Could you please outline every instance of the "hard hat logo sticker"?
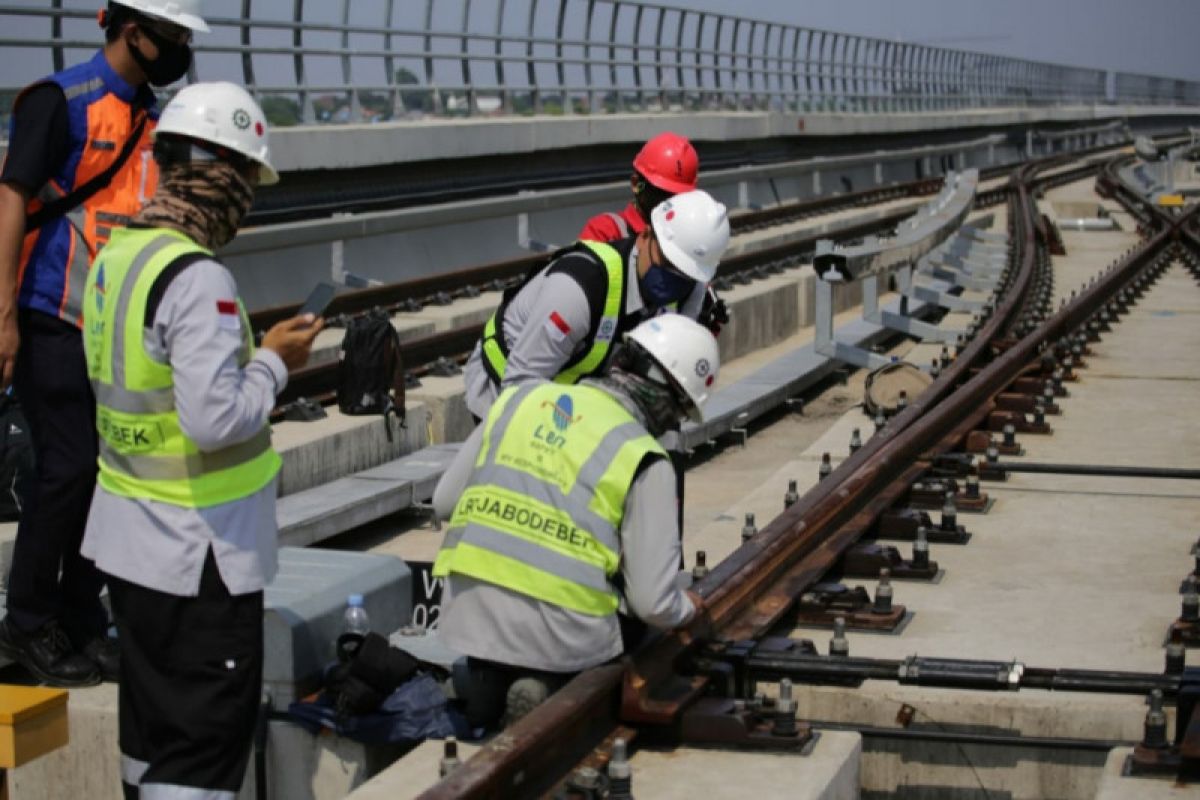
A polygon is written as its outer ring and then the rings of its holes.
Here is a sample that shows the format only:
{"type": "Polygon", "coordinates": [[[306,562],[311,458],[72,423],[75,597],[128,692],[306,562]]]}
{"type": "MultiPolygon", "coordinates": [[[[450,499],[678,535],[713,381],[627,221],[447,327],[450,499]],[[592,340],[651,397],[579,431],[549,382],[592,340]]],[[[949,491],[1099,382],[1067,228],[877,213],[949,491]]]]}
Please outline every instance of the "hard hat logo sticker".
{"type": "Polygon", "coordinates": [[[238,109],[234,110],[232,120],[235,126],[240,130],[246,130],[251,124],[251,118],[249,113],[245,109],[238,109]]]}
{"type": "Polygon", "coordinates": [[[695,371],[698,377],[705,378],[711,372],[711,366],[707,359],[700,358],[695,364],[695,371]]]}

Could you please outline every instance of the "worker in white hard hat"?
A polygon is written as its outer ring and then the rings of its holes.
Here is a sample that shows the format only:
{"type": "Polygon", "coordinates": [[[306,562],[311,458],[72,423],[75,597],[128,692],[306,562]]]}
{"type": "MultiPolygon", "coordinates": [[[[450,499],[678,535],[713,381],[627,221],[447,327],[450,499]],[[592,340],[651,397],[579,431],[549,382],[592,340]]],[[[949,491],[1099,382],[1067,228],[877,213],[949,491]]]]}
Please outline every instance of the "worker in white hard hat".
{"type": "Polygon", "coordinates": [[[637,235],[609,243],[581,241],[554,254],[547,266],[531,272],[521,284],[506,291],[465,368],[466,404],[473,416],[482,419],[502,389],[531,380],[552,380],[566,385],[606,371],[613,344],[642,320],[668,310],[696,319],[704,300],[703,288],[712,278],[729,243],[730,231],[726,207],[701,190],[681,193],[657,205],[651,214],[651,224],[637,235]]]}
{"type": "Polygon", "coordinates": [[[268,417],[291,369],[303,366],[322,322],[305,314],[270,328],[258,349],[232,275],[213,253],[233,239],[260,185],[276,183],[263,112],[246,90],[231,83],[197,83],[182,89],[165,107],[155,133],[154,156],[162,173],[155,196],[101,250],[87,279],[83,302],[86,369],[95,397],[94,413],[99,434],[99,475],[81,550],[105,574],[120,647],[120,744],[125,791],[141,798],[233,798],[242,784],[261,695],[263,652],[263,590],[277,572],[276,483],[281,460],[272,447],[268,417]]]}
{"type": "Polygon", "coordinates": [[[624,648],[617,609],[658,629],[671,629],[690,622],[702,605],[699,597],[676,587],[680,550],[671,464],[656,437],[686,417],[700,422],[719,370],[718,345],[710,332],[690,318],[668,313],[643,322],[627,334],[606,375],[587,377],[576,386],[530,380],[503,390],[483,423],[468,438],[434,492],[435,511],[450,522],[433,573],[445,580],[438,633],[446,644],[469,657],[472,690],[466,706],[473,725],[515,721],[575,673],[619,656],[624,648]]]}
{"type": "Polygon", "coordinates": [[[90,562],[80,557],[79,546],[96,478],[96,434],[93,401],[84,366],[81,337],[83,287],[92,259],[114,230],[126,224],[154,192],[159,171],[149,153],[158,113],[152,86],[165,86],[184,77],[191,63],[189,43],[194,32],[208,30],[200,12],[200,0],[125,0],[111,3],[99,15],[107,42],[91,59],[29,85],[14,100],[7,154],[0,177],[0,391],[13,384],[26,420],[37,464],[21,512],[7,596],[7,615],[0,625],[0,653],[24,665],[40,682],[70,687],[117,679],[119,658],[100,599],[102,579],[90,562]]]}

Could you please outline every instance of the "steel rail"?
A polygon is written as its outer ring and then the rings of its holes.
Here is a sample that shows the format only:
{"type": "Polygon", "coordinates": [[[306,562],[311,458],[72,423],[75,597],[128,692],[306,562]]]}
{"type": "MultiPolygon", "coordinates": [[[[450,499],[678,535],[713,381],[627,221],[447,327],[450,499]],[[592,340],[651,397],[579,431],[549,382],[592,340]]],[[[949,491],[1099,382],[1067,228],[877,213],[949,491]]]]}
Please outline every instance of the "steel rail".
{"type": "MultiPolygon", "coordinates": [[[[481,286],[500,290],[532,268],[545,264],[545,255],[527,257],[386,286],[367,289],[341,295],[332,302],[328,316],[334,319],[376,308],[392,311],[415,310],[404,303],[421,303],[435,297],[440,304],[471,293],[470,287],[481,286]]],[[[817,242],[831,234],[812,234],[725,260],[719,268],[716,283],[719,290],[810,262],[817,242]]],[[[469,354],[482,332],[482,324],[475,324],[401,343],[401,357],[407,373],[422,377],[433,364],[447,361],[462,362],[469,354]]],[[[280,396],[272,420],[284,419],[287,405],[303,398],[325,404],[334,402],[338,363],[331,362],[294,371],[280,396]]],[[[840,241],[888,231],[909,216],[910,209],[903,209],[842,228],[834,234],[840,241]]],[[[293,315],[299,306],[285,306],[251,314],[252,327],[261,332],[274,323],[293,315]]],[[[1048,186],[1074,181],[1098,169],[1096,164],[1085,165],[1056,172],[1043,183],[1048,186]]],[[[918,196],[939,182],[922,180],[889,188],[888,195],[897,190],[918,196]]],[[[849,206],[860,206],[880,190],[869,190],[839,197],[849,206]]],[[[795,205],[804,209],[795,214],[819,213],[821,201],[806,201],[795,205]]],[[[994,190],[978,206],[994,205],[1003,194],[994,190]]],[[[1062,155],[1033,162],[1047,167],[1062,162],[1062,155]]],[[[992,169],[993,176],[1006,168],[992,169]]]]}
{"type": "MultiPolygon", "coordinates": [[[[1006,297],[975,340],[912,405],[804,497],[726,559],[694,587],[705,599],[706,619],[724,640],[760,636],[781,618],[796,596],[826,571],[869,524],[903,490],[898,479],[912,480],[923,470],[922,457],[952,447],[985,418],[993,406],[991,398],[1022,373],[1044,345],[1083,322],[1099,304],[1148,264],[1168,237],[1163,230],[1029,335],[1012,343],[970,378],[973,369],[987,360],[995,338],[1021,314],[1035,265],[1035,228],[1027,170],[1015,187],[1019,199],[1014,217],[1022,250],[1021,266],[1006,297]]],[[[595,722],[600,709],[614,725],[618,718],[627,723],[671,724],[682,707],[704,689],[705,678],[676,675],[676,670],[696,641],[691,630],[657,637],[638,650],[622,667],[612,665],[586,672],[480,752],[463,767],[422,796],[426,798],[528,796],[553,784],[545,772],[551,752],[566,750],[567,732],[595,722]]]]}

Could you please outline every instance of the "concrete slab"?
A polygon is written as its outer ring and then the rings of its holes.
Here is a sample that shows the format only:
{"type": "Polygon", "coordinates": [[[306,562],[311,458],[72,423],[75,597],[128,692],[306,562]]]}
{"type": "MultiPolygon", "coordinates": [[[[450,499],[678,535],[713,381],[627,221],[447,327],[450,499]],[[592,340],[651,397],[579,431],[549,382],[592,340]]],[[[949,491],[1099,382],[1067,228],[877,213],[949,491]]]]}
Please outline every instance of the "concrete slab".
{"type": "MultiPolygon", "coordinates": [[[[444,742],[439,740],[427,740],[419,745],[404,757],[387,768],[347,796],[347,800],[395,800],[399,797],[415,797],[439,781],[439,767],[444,751],[444,742]]],[[[456,745],[460,760],[469,759],[482,745],[460,742],[456,745]]]]}
{"type": "Polygon", "coordinates": [[[1113,748],[1108,756],[1095,800],[1127,800],[1132,797],[1141,800],[1180,800],[1197,797],[1200,792],[1200,788],[1195,785],[1179,785],[1171,777],[1155,778],[1124,776],[1123,772],[1127,761],[1132,755],[1132,747],[1113,748]]]}
{"type": "Polygon", "coordinates": [[[804,756],[682,747],[671,751],[639,750],[631,760],[634,795],[666,800],[691,800],[701,794],[715,798],[752,796],[758,800],[856,800],[859,796],[859,772],[862,744],[861,737],[855,733],[827,731],[821,733],[811,753],[804,756]]]}

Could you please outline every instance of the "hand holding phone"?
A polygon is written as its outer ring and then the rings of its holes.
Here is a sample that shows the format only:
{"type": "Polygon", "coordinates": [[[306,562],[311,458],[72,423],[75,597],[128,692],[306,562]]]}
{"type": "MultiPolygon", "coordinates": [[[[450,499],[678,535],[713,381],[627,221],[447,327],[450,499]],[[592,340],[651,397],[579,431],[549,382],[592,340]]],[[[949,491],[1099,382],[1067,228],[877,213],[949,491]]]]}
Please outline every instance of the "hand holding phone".
{"type": "Polygon", "coordinates": [[[303,316],[310,314],[315,318],[320,318],[324,313],[335,296],[336,288],[328,282],[321,282],[316,285],[296,315],[303,316]]]}

